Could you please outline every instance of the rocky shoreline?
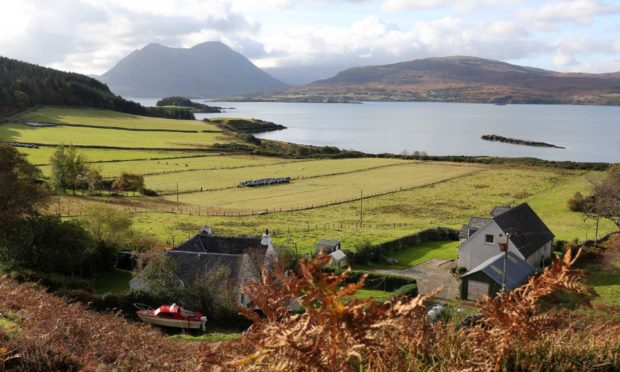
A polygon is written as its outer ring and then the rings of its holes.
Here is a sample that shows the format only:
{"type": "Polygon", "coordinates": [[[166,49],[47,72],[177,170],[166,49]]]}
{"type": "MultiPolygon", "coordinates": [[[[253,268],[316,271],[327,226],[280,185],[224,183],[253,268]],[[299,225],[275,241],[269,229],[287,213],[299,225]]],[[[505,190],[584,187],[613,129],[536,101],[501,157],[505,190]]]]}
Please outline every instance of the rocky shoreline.
{"type": "Polygon", "coordinates": [[[506,143],[520,145],[532,146],[537,147],[543,147],[563,149],[566,147],[563,147],[543,142],[539,142],[527,140],[518,139],[505,137],[493,134],[489,135],[481,135],[481,139],[489,141],[501,142],[506,143]]]}

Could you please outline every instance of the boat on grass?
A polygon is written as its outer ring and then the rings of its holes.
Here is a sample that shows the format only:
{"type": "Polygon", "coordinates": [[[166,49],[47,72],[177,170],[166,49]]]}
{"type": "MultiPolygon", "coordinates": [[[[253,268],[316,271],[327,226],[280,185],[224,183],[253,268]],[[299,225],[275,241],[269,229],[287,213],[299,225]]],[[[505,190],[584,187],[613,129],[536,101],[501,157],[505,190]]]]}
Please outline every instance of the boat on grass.
{"type": "Polygon", "coordinates": [[[189,311],[174,303],[171,305],[163,305],[156,309],[148,308],[136,304],[136,307],[140,308],[136,313],[142,321],[155,325],[165,327],[171,327],[185,329],[200,329],[205,330],[207,318],[202,312],[189,311]]]}

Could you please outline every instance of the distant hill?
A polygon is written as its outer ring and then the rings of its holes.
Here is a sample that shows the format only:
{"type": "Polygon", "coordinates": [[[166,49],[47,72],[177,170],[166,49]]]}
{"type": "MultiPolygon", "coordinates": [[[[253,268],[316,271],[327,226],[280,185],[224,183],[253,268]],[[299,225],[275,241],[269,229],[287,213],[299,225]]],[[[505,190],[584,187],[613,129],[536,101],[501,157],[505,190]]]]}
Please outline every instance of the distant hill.
{"type": "Polygon", "coordinates": [[[190,48],[172,48],[157,44],[150,44],[143,48],[133,52],[119,62],[111,69],[100,77],[101,81],[107,83],[113,91],[126,96],[143,97],[163,97],[174,96],[215,98],[222,96],[255,93],[286,87],[286,84],[274,78],[254,65],[246,58],[220,42],[206,42],[190,48]]]}
{"type": "Polygon", "coordinates": [[[3,57],[0,57],[0,117],[11,115],[37,105],[81,106],[115,110],[122,112],[141,115],[177,118],[194,118],[190,110],[180,109],[146,108],[135,102],[126,100],[113,94],[106,85],[97,80],[81,74],[65,72],[3,57]]]}
{"type": "Polygon", "coordinates": [[[258,100],[345,101],[368,100],[424,101],[505,103],[552,103],[603,104],[616,105],[620,104],[620,73],[606,74],[562,73],[534,68],[518,66],[503,62],[473,57],[456,56],[441,58],[429,58],[393,64],[352,68],[341,72],[331,78],[314,82],[304,86],[280,91],[276,94],[253,97],[258,100]]]}

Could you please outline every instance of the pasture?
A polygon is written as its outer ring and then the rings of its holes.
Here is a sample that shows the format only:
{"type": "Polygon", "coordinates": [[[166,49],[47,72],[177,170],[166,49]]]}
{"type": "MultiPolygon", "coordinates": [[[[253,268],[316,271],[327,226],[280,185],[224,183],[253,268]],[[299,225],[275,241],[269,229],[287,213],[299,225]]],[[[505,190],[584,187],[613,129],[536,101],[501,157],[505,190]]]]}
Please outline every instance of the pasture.
{"type": "MultiPolygon", "coordinates": [[[[179,158],[196,156],[196,152],[170,151],[136,150],[128,150],[87,148],[85,149],[80,149],[79,153],[83,156],[90,162],[107,162],[152,159],[160,159],[179,158]]],[[[50,158],[56,149],[55,147],[25,148],[21,146],[18,150],[27,157],[28,161],[38,166],[43,166],[49,163],[50,158]]]]}
{"type": "Polygon", "coordinates": [[[131,129],[164,130],[220,131],[218,127],[212,124],[206,122],[191,120],[174,120],[150,117],[146,117],[128,114],[107,110],[101,110],[77,108],[44,107],[34,111],[25,113],[20,116],[23,120],[32,121],[71,124],[87,125],[103,127],[114,127],[131,129]]]}

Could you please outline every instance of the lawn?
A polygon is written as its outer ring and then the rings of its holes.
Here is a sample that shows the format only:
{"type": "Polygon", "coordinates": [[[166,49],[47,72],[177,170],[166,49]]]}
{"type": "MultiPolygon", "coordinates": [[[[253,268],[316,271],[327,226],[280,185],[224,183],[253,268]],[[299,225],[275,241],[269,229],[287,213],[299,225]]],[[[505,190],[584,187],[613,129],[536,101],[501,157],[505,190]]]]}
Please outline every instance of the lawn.
{"type": "Polygon", "coordinates": [[[393,293],[385,291],[380,290],[364,289],[360,289],[356,291],[353,297],[356,299],[361,299],[372,298],[377,301],[382,302],[386,301],[390,299],[393,293]]]}
{"type": "MultiPolygon", "coordinates": [[[[248,180],[275,177],[290,177],[295,178],[310,177],[348,172],[354,172],[363,170],[400,164],[415,164],[417,163],[396,159],[367,158],[355,159],[288,161],[276,158],[225,157],[220,159],[219,164],[212,165],[224,168],[242,165],[255,165],[255,167],[188,172],[180,174],[166,174],[149,176],[144,179],[149,187],[158,190],[173,190],[178,182],[181,191],[186,190],[210,189],[226,187],[236,187],[241,181],[248,180]],[[255,163],[243,160],[258,159],[255,163]]],[[[278,192],[273,188],[267,188],[269,192],[278,192]]],[[[254,193],[260,189],[251,189],[254,193]]],[[[213,199],[208,195],[206,199],[213,199]]]]}
{"type": "Polygon", "coordinates": [[[590,268],[588,277],[587,278],[588,282],[593,286],[598,295],[598,296],[593,299],[593,302],[611,306],[620,306],[620,269],[617,268],[601,270],[600,268],[590,268]]]}
{"type": "Polygon", "coordinates": [[[212,144],[227,142],[226,137],[221,133],[180,133],[158,132],[142,132],[122,131],[107,129],[61,126],[57,127],[31,127],[24,124],[13,124],[0,124],[0,138],[10,141],[56,145],[60,143],[87,146],[109,146],[127,148],[151,148],[155,149],[168,148],[207,148],[212,144]]]}
{"type": "Polygon", "coordinates": [[[434,259],[451,260],[456,259],[458,251],[457,247],[461,243],[458,241],[428,241],[418,245],[412,246],[399,251],[394,252],[388,255],[398,260],[398,264],[393,265],[387,264],[374,264],[370,267],[365,268],[380,269],[405,269],[409,267],[421,264],[434,259]]]}
{"type": "Polygon", "coordinates": [[[208,328],[205,334],[198,335],[186,334],[180,334],[169,336],[169,338],[174,340],[188,342],[205,342],[210,343],[226,341],[235,340],[241,338],[242,335],[241,332],[235,331],[210,331],[208,328]]]}
{"type": "Polygon", "coordinates": [[[132,278],[132,272],[116,269],[115,270],[103,273],[97,276],[94,282],[94,292],[97,294],[103,294],[107,293],[122,294],[129,290],[129,282],[132,278]]]}
{"type": "Polygon", "coordinates": [[[26,113],[20,116],[23,120],[45,122],[75,124],[127,128],[131,129],[186,130],[202,131],[204,130],[219,131],[217,126],[202,121],[192,120],[178,120],[141,116],[128,114],[107,110],[101,110],[81,108],[44,107],[35,111],[26,113]]]}

